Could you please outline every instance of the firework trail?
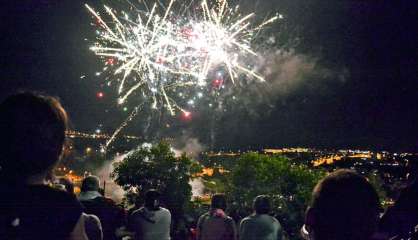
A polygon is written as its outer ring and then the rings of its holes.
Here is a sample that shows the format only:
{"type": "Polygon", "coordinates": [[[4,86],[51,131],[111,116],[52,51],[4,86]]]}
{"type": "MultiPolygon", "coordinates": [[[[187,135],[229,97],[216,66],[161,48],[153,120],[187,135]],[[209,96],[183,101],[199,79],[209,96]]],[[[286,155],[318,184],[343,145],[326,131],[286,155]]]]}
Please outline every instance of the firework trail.
{"type": "Polygon", "coordinates": [[[116,138],[121,131],[128,125],[130,121],[132,121],[134,117],[138,114],[140,107],[141,106],[138,106],[134,108],[134,109],[130,114],[128,118],[118,127],[106,143],[103,149],[105,152],[109,146],[116,138]]]}
{"type": "MultiPolygon", "coordinates": [[[[140,10],[135,7],[125,11],[117,11],[105,5],[106,14],[104,18],[89,5],[84,5],[96,20],[97,30],[97,41],[90,49],[104,61],[105,66],[103,70],[110,73],[109,82],[116,82],[118,87],[118,103],[123,104],[136,94],[141,93],[150,104],[151,108],[166,108],[172,116],[178,111],[189,114],[176,100],[180,94],[183,99],[190,98],[188,104],[194,104],[195,93],[201,94],[208,85],[222,85],[225,76],[235,85],[241,74],[264,82],[263,77],[253,70],[251,65],[244,60],[257,55],[251,46],[257,35],[264,27],[276,20],[278,16],[273,17],[257,25],[252,22],[255,17],[255,12],[242,16],[238,6],[230,7],[227,0],[218,0],[212,3],[204,0],[195,8],[191,7],[193,1],[188,4],[181,4],[174,10],[177,1],[170,0],[166,7],[159,8],[160,2],[155,2],[150,8],[144,2],[145,10],[140,10]],[[209,78],[213,72],[217,72],[216,80],[209,78]],[[217,69],[225,69],[225,71],[217,71],[217,69]],[[181,11],[182,15],[174,14],[181,11]]],[[[139,112],[137,107],[125,122],[116,131],[106,145],[110,144],[121,130],[139,112]]]]}

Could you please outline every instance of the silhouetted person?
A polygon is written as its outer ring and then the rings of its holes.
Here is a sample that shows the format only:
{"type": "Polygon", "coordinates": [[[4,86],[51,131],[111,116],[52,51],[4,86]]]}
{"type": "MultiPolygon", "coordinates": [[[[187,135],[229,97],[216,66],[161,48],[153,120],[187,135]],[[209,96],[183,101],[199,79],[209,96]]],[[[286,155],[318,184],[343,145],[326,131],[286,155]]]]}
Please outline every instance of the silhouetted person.
{"type": "MultiPolygon", "coordinates": [[[[85,231],[89,240],[101,240],[103,239],[103,235],[101,223],[98,217],[94,215],[90,214],[87,214],[83,212],[82,217],[83,215],[85,227],[85,231]]],[[[59,178],[58,181],[57,181],[59,185],[63,186],[63,190],[67,191],[69,193],[74,195],[74,185],[72,181],[70,179],[66,178],[59,178]]]]}
{"type": "Polygon", "coordinates": [[[129,208],[127,212],[128,216],[131,216],[133,212],[141,208],[143,204],[142,205],[142,200],[141,198],[137,196],[136,198],[135,196],[134,203],[134,207],[133,205],[130,209],[129,208]]]}
{"type": "Polygon", "coordinates": [[[73,182],[69,179],[64,177],[60,178],[57,181],[58,184],[63,186],[63,190],[64,190],[71,194],[75,194],[74,191],[74,186],[73,182]]]}
{"type": "Polygon", "coordinates": [[[305,224],[301,231],[305,239],[326,240],[369,240],[375,232],[377,227],[380,205],[378,196],[372,185],[362,176],[353,171],[347,170],[337,170],[320,181],[313,190],[312,198],[312,202],[306,213],[305,224]]]}
{"type": "Polygon", "coordinates": [[[59,160],[64,144],[67,125],[67,114],[57,99],[51,97],[38,95],[30,93],[21,93],[9,97],[0,104],[0,224],[0,239],[86,239],[82,214],[82,207],[74,195],[51,187],[46,184],[46,180],[59,160]]]}
{"type": "Polygon", "coordinates": [[[170,240],[171,214],[169,210],[164,208],[160,206],[160,193],[155,190],[148,190],[145,195],[145,201],[144,206],[139,209],[134,211],[131,215],[129,225],[131,230],[135,231],[136,239],[141,240],[152,240],[156,239],[163,240],[170,240]]]}
{"type": "Polygon", "coordinates": [[[389,237],[397,236],[401,237],[405,237],[409,235],[409,233],[414,231],[414,227],[418,224],[418,156],[409,156],[407,164],[407,176],[408,185],[401,192],[398,198],[393,206],[388,208],[381,220],[380,225],[380,231],[389,237]]]}
{"type": "Polygon", "coordinates": [[[225,212],[226,208],[226,199],[225,195],[221,194],[215,194],[212,198],[210,211],[199,217],[197,228],[197,240],[233,240],[237,239],[237,235],[236,226],[234,221],[231,217],[227,216],[225,212]]]}
{"type": "Polygon", "coordinates": [[[268,196],[264,195],[260,195],[255,198],[253,204],[254,214],[251,215],[243,219],[240,224],[239,235],[239,240],[282,240],[282,227],[277,219],[269,215],[271,209],[271,205],[268,196]]]}
{"type": "Polygon", "coordinates": [[[124,211],[116,205],[114,201],[108,198],[103,197],[99,190],[99,178],[95,176],[88,176],[83,180],[79,197],[80,202],[82,203],[85,208],[85,212],[88,214],[93,214],[99,218],[102,226],[103,236],[103,240],[113,240],[117,239],[116,230],[124,225],[125,221],[124,211]]]}

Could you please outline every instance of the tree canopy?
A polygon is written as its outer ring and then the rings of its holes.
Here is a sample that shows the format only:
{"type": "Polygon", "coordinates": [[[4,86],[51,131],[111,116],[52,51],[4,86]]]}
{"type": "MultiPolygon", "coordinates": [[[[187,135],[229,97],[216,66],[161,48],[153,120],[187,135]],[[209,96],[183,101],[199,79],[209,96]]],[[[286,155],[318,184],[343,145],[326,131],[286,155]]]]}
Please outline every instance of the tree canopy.
{"type": "Polygon", "coordinates": [[[150,189],[156,189],[163,195],[161,200],[171,211],[174,217],[183,214],[185,207],[190,200],[192,195],[192,190],[189,183],[196,165],[184,154],[177,158],[168,143],[162,142],[151,146],[143,146],[138,148],[130,153],[120,162],[115,164],[115,168],[111,176],[115,181],[119,185],[127,192],[127,196],[137,195],[141,200],[146,191],[150,189]]]}

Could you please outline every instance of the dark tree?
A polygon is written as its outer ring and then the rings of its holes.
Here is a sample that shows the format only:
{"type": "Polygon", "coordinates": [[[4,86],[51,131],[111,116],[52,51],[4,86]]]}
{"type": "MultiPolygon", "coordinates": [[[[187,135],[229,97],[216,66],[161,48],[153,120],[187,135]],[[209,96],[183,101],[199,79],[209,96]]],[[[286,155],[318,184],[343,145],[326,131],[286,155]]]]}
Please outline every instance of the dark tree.
{"type": "Polygon", "coordinates": [[[171,212],[174,219],[181,217],[187,204],[191,201],[192,189],[189,183],[192,177],[193,171],[196,167],[194,162],[184,154],[177,158],[168,143],[162,142],[150,147],[146,146],[140,147],[131,153],[122,161],[116,164],[112,176],[117,184],[121,186],[126,191],[129,201],[129,196],[137,196],[142,199],[146,191],[150,189],[156,189],[162,193],[162,202],[171,212]]]}

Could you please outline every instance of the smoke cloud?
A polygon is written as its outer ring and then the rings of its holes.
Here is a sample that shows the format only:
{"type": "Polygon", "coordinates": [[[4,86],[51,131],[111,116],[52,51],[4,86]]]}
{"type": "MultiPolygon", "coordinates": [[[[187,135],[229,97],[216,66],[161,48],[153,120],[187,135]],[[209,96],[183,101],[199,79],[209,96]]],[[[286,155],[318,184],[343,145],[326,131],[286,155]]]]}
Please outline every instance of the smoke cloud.
{"type": "Polygon", "coordinates": [[[182,136],[177,137],[173,143],[172,143],[174,151],[176,154],[176,156],[180,156],[182,153],[186,153],[187,156],[192,158],[194,159],[198,158],[200,153],[206,150],[207,147],[200,142],[198,138],[194,137],[189,133],[185,131],[180,135],[182,136]]]}
{"type": "MultiPolygon", "coordinates": [[[[200,142],[197,138],[193,137],[190,136],[190,134],[183,132],[182,136],[180,137],[173,143],[174,149],[173,149],[176,155],[176,156],[180,156],[181,154],[186,153],[187,156],[192,158],[196,160],[199,156],[200,153],[206,150],[206,146],[200,143],[200,142]]],[[[192,188],[192,196],[194,197],[198,196],[202,196],[204,191],[204,185],[201,179],[199,178],[195,178],[189,182],[192,188]]]]}
{"type": "Polygon", "coordinates": [[[117,202],[121,202],[124,196],[125,192],[120,186],[116,184],[110,176],[110,175],[114,169],[114,163],[116,163],[122,161],[126,155],[127,154],[123,155],[117,156],[113,159],[105,162],[102,167],[98,168],[97,170],[93,171],[93,174],[99,177],[101,181],[101,186],[106,188],[105,189],[105,197],[108,197],[112,199],[117,202]]]}
{"type": "Polygon", "coordinates": [[[289,51],[277,50],[272,53],[266,52],[259,54],[258,60],[258,64],[255,69],[262,74],[266,79],[269,91],[270,95],[283,94],[298,86],[302,83],[306,76],[312,74],[317,64],[317,60],[302,54],[298,54],[291,50],[289,51]]]}
{"type": "Polygon", "coordinates": [[[201,178],[194,178],[189,184],[191,185],[192,189],[192,196],[195,197],[203,196],[204,194],[204,187],[205,189],[203,182],[201,178]]]}

